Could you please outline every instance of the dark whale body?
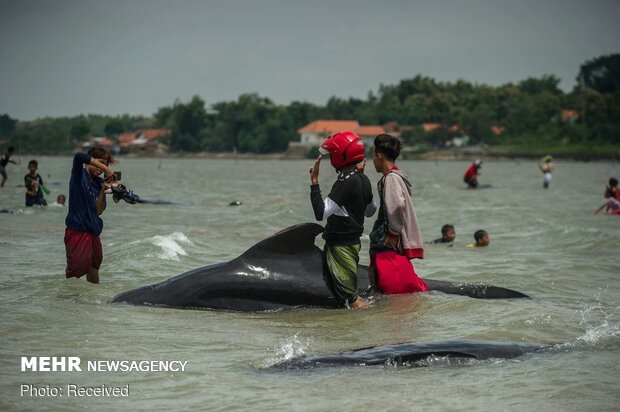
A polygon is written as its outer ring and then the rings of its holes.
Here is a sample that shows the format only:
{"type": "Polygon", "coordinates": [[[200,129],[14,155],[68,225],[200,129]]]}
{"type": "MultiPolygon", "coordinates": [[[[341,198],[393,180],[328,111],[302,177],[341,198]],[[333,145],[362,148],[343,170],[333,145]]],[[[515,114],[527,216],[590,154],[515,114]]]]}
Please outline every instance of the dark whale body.
{"type": "Polygon", "coordinates": [[[450,340],[444,341],[392,344],[355,350],[335,354],[307,355],[294,358],[274,364],[269,368],[276,369],[311,369],[320,367],[351,366],[393,365],[404,366],[425,366],[424,364],[416,365],[415,362],[423,361],[430,357],[467,358],[480,360],[497,358],[510,359],[518,357],[529,352],[539,351],[546,347],[536,344],[467,340],[450,340]]]}
{"type": "MultiPolygon", "coordinates": [[[[322,251],[314,243],[315,237],[323,231],[323,227],[314,223],[304,223],[287,228],[256,244],[240,256],[228,262],[211,265],[187,272],[157,284],[141,287],[118,295],[112,299],[111,303],[125,303],[137,305],[153,305],[180,308],[207,308],[240,311],[261,311],[290,309],[296,307],[316,307],[337,308],[341,306],[330,289],[330,278],[325,275],[322,251]]],[[[520,298],[528,296],[516,291],[493,286],[457,283],[425,279],[430,289],[477,298],[520,298]]],[[[359,266],[358,285],[362,292],[368,289],[367,266],[359,266]]]]}

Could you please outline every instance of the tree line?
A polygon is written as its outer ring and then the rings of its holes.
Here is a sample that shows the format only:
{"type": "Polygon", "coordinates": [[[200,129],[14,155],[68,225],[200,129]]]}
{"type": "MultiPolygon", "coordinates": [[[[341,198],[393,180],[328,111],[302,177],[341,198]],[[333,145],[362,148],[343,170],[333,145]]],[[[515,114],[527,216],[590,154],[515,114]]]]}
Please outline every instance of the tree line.
{"type": "Polygon", "coordinates": [[[552,74],[495,87],[465,81],[443,82],[421,75],[402,80],[396,85],[380,85],[376,92],[370,91],[365,99],[332,97],[323,105],[297,101],[283,106],[257,94],[243,94],[235,101],[226,101],[207,106],[201,97],[195,96],[188,102],[175,101],[172,105],[159,108],[151,117],[87,115],[20,121],[7,114],[0,115],[0,140],[24,153],[43,154],[66,154],[92,136],[116,136],[121,133],[142,128],[169,128],[172,132],[167,142],[172,152],[231,151],[258,153],[280,152],[286,150],[289,142],[299,140],[298,129],[317,119],[357,120],[361,125],[380,125],[390,122],[412,126],[401,134],[407,144],[434,145],[457,135],[467,135],[473,144],[532,146],[541,148],[562,145],[593,145],[620,146],[620,54],[609,54],[584,62],[578,70],[573,88],[568,94],[559,88],[560,79],[552,74]],[[428,133],[420,126],[425,123],[436,123],[441,126],[428,133]],[[578,115],[570,119],[562,119],[562,111],[573,109],[578,115]],[[501,129],[502,133],[492,132],[492,126],[501,129]]]}

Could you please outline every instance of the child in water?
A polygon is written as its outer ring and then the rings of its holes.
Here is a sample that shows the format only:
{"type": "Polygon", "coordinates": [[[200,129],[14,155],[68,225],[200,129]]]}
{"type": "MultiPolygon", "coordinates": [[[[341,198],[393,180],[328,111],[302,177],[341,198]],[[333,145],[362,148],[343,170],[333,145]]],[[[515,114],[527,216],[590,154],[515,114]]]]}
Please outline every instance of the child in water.
{"type": "Polygon", "coordinates": [[[60,193],[57,197],[56,202],[52,203],[51,206],[62,207],[64,207],[66,202],[66,198],[65,195],[61,194],[60,193]]]}
{"type": "Polygon", "coordinates": [[[364,229],[364,217],[371,217],[376,210],[369,178],[363,173],[364,161],[364,146],[360,137],[351,132],[346,131],[331,135],[320,146],[321,153],[310,170],[311,180],[311,202],[315,216],[318,221],[327,220],[323,237],[325,241],[324,249],[326,262],[332,281],[335,295],[345,306],[355,309],[369,308],[369,304],[358,296],[357,273],[361,245],[360,239],[364,229]],[[318,180],[320,163],[323,155],[329,155],[331,163],[338,175],[327,198],[323,200],[318,180]]]}
{"type": "Polygon", "coordinates": [[[43,184],[43,181],[41,177],[37,172],[38,166],[38,162],[35,160],[31,160],[28,165],[29,173],[24,176],[24,183],[26,188],[25,205],[27,208],[36,205],[47,206],[47,202],[44,197],[42,188],[43,184]]]}
{"type": "Polygon", "coordinates": [[[597,214],[604,208],[606,208],[606,214],[615,215],[620,215],[620,201],[618,200],[614,197],[608,197],[604,203],[595,211],[595,214],[597,214]]]}
{"type": "Polygon", "coordinates": [[[604,195],[605,198],[609,198],[611,197],[620,200],[620,190],[618,187],[618,181],[617,179],[613,177],[609,179],[609,183],[605,190],[604,195]]]}
{"type": "Polygon", "coordinates": [[[478,247],[485,247],[489,245],[490,243],[489,235],[485,230],[479,229],[481,230],[477,230],[474,234],[475,243],[469,244],[466,246],[471,248],[478,247]]]}
{"type": "Polygon", "coordinates": [[[444,224],[441,229],[442,237],[429,242],[431,244],[439,244],[450,243],[454,241],[456,235],[454,226],[450,224],[444,224]]]}

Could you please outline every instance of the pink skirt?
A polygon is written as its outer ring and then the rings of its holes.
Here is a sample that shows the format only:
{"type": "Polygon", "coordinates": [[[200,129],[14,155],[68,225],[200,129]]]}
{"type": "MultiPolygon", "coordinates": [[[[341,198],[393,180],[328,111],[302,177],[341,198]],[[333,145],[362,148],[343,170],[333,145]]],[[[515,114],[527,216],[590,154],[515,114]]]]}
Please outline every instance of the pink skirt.
{"type": "Polygon", "coordinates": [[[392,251],[388,251],[375,254],[371,256],[371,264],[375,269],[377,277],[377,286],[382,293],[389,294],[399,294],[419,292],[425,292],[429,290],[426,284],[416,273],[413,265],[409,259],[392,251]]]}

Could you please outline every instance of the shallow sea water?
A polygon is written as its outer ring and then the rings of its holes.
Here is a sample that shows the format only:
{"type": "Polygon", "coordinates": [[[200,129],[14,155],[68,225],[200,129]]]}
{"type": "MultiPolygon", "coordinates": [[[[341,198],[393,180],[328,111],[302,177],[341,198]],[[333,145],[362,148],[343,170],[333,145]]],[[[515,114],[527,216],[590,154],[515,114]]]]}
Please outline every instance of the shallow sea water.
{"type": "MultiPolygon", "coordinates": [[[[189,270],[234,258],[260,240],[288,226],[314,220],[309,199],[309,168],[313,161],[287,161],[200,159],[120,159],[124,183],[145,199],[167,199],[179,205],[134,205],[110,202],[104,216],[104,258],[99,286],[64,278],[64,208],[25,208],[22,181],[28,159],[22,157],[20,166],[9,165],[7,186],[0,190],[0,207],[15,213],[0,213],[0,410],[363,410],[617,410],[620,400],[620,216],[594,215],[609,176],[620,177],[618,162],[577,163],[558,161],[550,189],[542,190],[542,177],[534,161],[487,161],[483,166],[480,182],[494,184],[491,190],[466,190],[460,178],[468,162],[400,161],[400,166],[414,182],[414,203],[425,241],[439,237],[442,224],[454,223],[457,235],[454,247],[428,246],[425,259],[414,263],[422,277],[505,286],[532,296],[526,300],[480,300],[438,293],[382,297],[367,311],[304,309],[273,313],[245,313],[108,305],[114,295],[144,285],[159,282],[189,270]],[[272,371],[265,367],[296,355],[333,352],[391,343],[447,339],[473,339],[554,344],[552,351],[514,359],[458,363],[429,359],[427,367],[409,368],[396,366],[331,368],[296,371],[272,371]],[[79,356],[83,364],[95,360],[187,360],[184,372],[20,372],[21,356],[79,356]],[[129,386],[129,397],[20,397],[21,383],[37,386],[129,386]],[[479,227],[490,232],[490,248],[466,249],[479,227]],[[242,206],[227,206],[238,199],[242,206]]],[[[51,204],[59,193],[67,194],[71,161],[70,157],[39,157],[39,171],[53,193],[46,197],[51,204]]],[[[336,176],[325,163],[319,176],[326,194],[336,176]]],[[[362,244],[362,263],[368,264],[368,233],[375,218],[369,218],[362,244]]],[[[373,184],[378,178],[369,162],[367,172],[373,184]]]]}

